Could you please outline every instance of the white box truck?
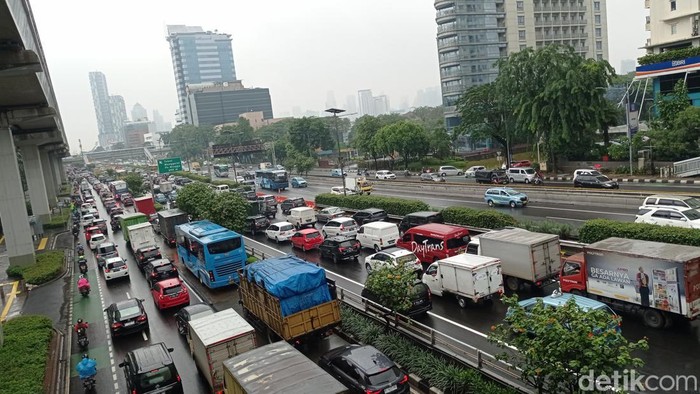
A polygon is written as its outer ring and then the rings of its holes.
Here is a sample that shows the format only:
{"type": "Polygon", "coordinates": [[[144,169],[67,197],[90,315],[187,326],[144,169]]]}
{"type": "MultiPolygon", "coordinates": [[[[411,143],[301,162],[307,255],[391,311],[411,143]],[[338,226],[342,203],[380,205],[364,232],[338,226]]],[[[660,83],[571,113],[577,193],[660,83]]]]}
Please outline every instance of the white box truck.
{"type": "Polygon", "coordinates": [[[169,193],[173,190],[173,186],[172,182],[166,181],[161,181],[159,184],[159,188],[160,192],[165,194],[169,193]]]}
{"type": "Polygon", "coordinates": [[[467,253],[498,258],[501,260],[502,270],[505,286],[512,291],[518,291],[524,284],[537,287],[541,287],[557,277],[562,264],[559,239],[557,235],[532,232],[522,229],[514,228],[489,232],[473,237],[468,246],[467,253]]]}
{"type": "Polygon", "coordinates": [[[240,354],[256,348],[256,336],[255,329],[242,317],[230,308],[189,322],[190,326],[188,336],[190,351],[200,372],[205,376],[213,392],[221,392],[224,388],[224,361],[240,354]]]}
{"type": "Polygon", "coordinates": [[[443,296],[450,294],[456,296],[460,307],[465,308],[470,302],[477,303],[489,300],[495,295],[503,292],[503,279],[501,271],[501,261],[497,258],[467,254],[461,254],[439,260],[431,264],[422,276],[422,281],[430,288],[432,295],[443,296]]]}
{"type": "Polygon", "coordinates": [[[152,224],[148,222],[144,223],[141,223],[130,226],[128,226],[129,240],[128,244],[134,253],[138,250],[145,247],[150,246],[157,246],[155,234],[152,224]]]}

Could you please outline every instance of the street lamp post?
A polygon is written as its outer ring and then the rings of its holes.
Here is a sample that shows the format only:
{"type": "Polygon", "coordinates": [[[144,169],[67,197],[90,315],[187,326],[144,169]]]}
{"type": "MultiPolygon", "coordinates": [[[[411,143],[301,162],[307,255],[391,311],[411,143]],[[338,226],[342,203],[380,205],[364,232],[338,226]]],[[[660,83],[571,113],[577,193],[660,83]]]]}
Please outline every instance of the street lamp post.
{"type": "Polygon", "coordinates": [[[331,108],[324,111],[333,114],[335,130],[338,150],[338,159],[341,172],[342,183],[343,191],[344,195],[347,196],[347,191],[345,181],[345,175],[342,157],[341,154],[340,140],[339,135],[337,114],[341,113],[346,111],[342,109],[331,108]]]}

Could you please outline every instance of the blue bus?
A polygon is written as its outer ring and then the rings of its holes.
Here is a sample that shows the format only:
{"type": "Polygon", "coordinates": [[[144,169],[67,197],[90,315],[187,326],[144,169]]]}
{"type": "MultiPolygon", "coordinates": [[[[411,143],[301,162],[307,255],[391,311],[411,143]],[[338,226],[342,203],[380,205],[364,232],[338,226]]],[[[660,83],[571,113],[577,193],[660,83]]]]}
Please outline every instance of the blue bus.
{"type": "Polygon", "coordinates": [[[214,173],[216,177],[221,177],[225,178],[229,176],[229,166],[225,164],[215,164],[213,167],[214,173]]]}
{"type": "Polygon", "coordinates": [[[256,179],[256,183],[261,189],[277,190],[281,191],[287,189],[289,185],[287,174],[285,170],[275,170],[267,169],[265,170],[257,170],[255,173],[256,179]]]}
{"type": "Polygon", "coordinates": [[[210,288],[221,287],[240,282],[237,271],[245,266],[247,257],[242,236],[235,232],[212,222],[204,220],[179,225],[175,227],[177,239],[177,253],[180,260],[199,280],[203,284],[210,288]]]}

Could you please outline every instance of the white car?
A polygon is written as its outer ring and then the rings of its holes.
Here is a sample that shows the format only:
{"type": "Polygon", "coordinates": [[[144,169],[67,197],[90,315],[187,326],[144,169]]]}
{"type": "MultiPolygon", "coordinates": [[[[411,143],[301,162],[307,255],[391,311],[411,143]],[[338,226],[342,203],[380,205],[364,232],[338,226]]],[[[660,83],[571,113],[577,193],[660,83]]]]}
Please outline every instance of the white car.
{"type": "Polygon", "coordinates": [[[80,222],[82,227],[85,228],[91,225],[95,218],[92,214],[86,214],[81,217],[81,221],[80,222]]]}
{"type": "Polygon", "coordinates": [[[90,210],[89,208],[88,214],[89,214],[95,217],[93,218],[99,218],[99,213],[96,208],[91,208],[90,210]]]}
{"type": "Polygon", "coordinates": [[[389,266],[396,267],[400,264],[405,264],[413,267],[415,271],[422,271],[423,269],[421,262],[413,252],[399,248],[391,248],[384,250],[368,256],[365,259],[365,266],[367,273],[371,273],[373,270],[383,266],[389,266]]]}
{"type": "Polygon", "coordinates": [[[475,177],[475,172],[485,170],[485,167],[483,166],[472,166],[465,170],[465,178],[475,177]]]}
{"type": "Polygon", "coordinates": [[[576,171],[575,169],[573,176],[573,180],[575,180],[578,175],[590,175],[595,176],[602,175],[599,171],[591,169],[577,169],[576,171]]]}
{"type": "Polygon", "coordinates": [[[278,222],[270,225],[265,231],[266,235],[268,239],[275,240],[277,243],[290,240],[292,236],[296,231],[292,223],[288,222],[278,222]]]}
{"type": "Polygon", "coordinates": [[[89,242],[89,248],[94,251],[101,244],[107,242],[107,239],[105,235],[101,233],[99,233],[91,236],[89,242]]]}
{"type": "Polygon", "coordinates": [[[452,176],[456,175],[459,176],[463,175],[462,171],[453,166],[441,166],[437,172],[439,174],[444,177],[447,176],[452,176]]]}
{"type": "Polygon", "coordinates": [[[348,188],[343,188],[342,186],[338,186],[336,187],[332,187],[331,190],[331,194],[340,195],[344,195],[344,194],[350,195],[354,195],[357,193],[353,190],[348,188]],[[345,193],[344,193],[343,189],[345,189],[345,193]]]}
{"type": "Polygon", "coordinates": [[[245,178],[242,176],[237,176],[236,178],[236,182],[241,184],[245,182],[245,178]]]}
{"type": "Polygon", "coordinates": [[[324,225],[322,229],[322,233],[325,238],[336,236],[342,236],[354,238],[357,234],[358,226],[354,219],[347,217],[338,217],[330,220],[324,225]]]}
{"type": "Polygon", "coordinates": [[[673,209],[681,211],[684,211],[688,209],[700,209],[700,199],[695,197],[672,195],[653,195],[645,198],[643,205],[639,207],[639,209],[646,208],[664,208],[673,209]]]}
{"type": "Polygon", "coordinates": [[[387,170],[380,170],[375,173],[375,178],[378,179],[396,179],[396,175],[392,172],[387,170]]]}
{"type": "Polygon", "coordinates": [[[636,216],[635,223],[643,223],[695,229],[700,229],[700,212],[694,209],[690,209],[683,211],[679,211],[675,209],[662,207],[657,208],[649,207],[642,207],[638,212],[636,216]]]}
{"type": "Polygon", "coordinates": [[[119,257],[111,257],[106,259],[104,264],[102,268],[105,280],[105,281],[109,281],[113,279],[129,277],[129,271],[126,262],[123,258],[119,257]]]}
{"type": "Polygon", "coordinates": [[[80,210],[82,215],[88,214],[89,210],[93,208],[94,208],[92,204],[87,202],[82,204],[81,205],[80,210]]]}

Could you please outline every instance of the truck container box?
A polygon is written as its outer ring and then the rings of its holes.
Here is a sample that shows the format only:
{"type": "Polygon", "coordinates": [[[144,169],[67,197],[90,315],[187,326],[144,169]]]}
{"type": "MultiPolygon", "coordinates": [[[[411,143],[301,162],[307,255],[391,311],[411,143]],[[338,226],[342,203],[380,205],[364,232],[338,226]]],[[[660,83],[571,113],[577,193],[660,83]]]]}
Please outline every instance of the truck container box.
{"type": "Polygon", "coordinates": [[[134,198],[134,203],[137,211],[146,215],[149,217],[157,212],[156,211],[152,195],[148,194],[148,195],[142,197],[134,198]]]}
{"type": "Polygon", "coordinates": [[[467,307],[467,299],[476,302],[492,298],[494,294],[503,293],[503,280],[501,272],[501,261],[497,258],[467,254],[461,254],[440,260],[430,265],[421,279],[430,289],[432,294],[440,296],[451,294],[456,296],[461,307],[467,307]]]}
{"type": "Polygon", "coordinates": [[[123,237],[127,243],[129,239],[128,227],[131,226],[142,223],[148,223],[148,216],[142,213],[138,212],[136,213],[126,213],[118,216],[121,229],[122,229],[123,237]]]}
{"type": "Polygon", "coordinates": [[[187,214],[179,209],[168,209],[170,210],[158,211],[158,221],[160,229],[160,233],[170,246],[174,246],[176,242],[175,226],[189,222],[187,214]]]}

